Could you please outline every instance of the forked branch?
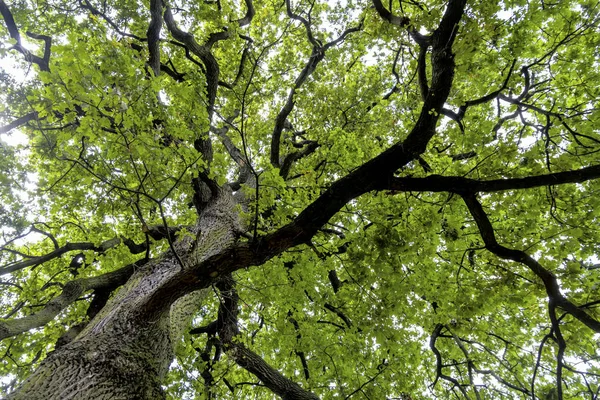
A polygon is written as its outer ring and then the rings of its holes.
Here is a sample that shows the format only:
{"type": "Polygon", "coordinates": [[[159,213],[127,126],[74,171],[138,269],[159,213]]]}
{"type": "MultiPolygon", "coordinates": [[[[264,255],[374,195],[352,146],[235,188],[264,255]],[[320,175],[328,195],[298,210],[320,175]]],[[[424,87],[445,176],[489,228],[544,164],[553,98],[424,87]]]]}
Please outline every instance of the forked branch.
{"type": "MultiPolygon", "coordinates": [[[[234,339],[239,331],[237,324],[238,306],[239,299],[233,279],[230,275],[221,279],[217,284],[221,298],[216,326],[220,339],[228,355],[240,366],[257,377],[273,392],[285,400],[319,400],[316,395],[304,389],[294,382],[284,376],[270,365],[257,354],[248,349],[244,344],[234,339]]],[[[202,330],[197,332],[204,332],[209,330],[202,330]]]]}
{"type": "Polygon", "coordinates": [[[18,27],[10,10],[4,1],[5,0],[0,0],[0,13],[4,19],[6,25],[10,35],[17,43],[12,47],[24,56],[26,61],[31,62],[38,65],[42,71],[50,71],[49,65],[51,45],[51,37],[44,35],[27,32],[27,36],[31,37],[31,38],[44,41],[44,54],[42,58],[32,53],[23,46],[21,36],[18,27]]]}

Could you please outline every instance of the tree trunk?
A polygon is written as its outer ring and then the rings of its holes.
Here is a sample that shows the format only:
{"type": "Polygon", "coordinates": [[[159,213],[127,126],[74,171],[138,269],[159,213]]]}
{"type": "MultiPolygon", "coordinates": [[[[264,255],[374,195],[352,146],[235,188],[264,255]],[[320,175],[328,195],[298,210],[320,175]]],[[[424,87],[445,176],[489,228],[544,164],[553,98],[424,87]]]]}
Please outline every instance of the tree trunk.
{"type": "MultiPolygon", "coordinates": [[[[223,190],[205,210],[190,235],[185,235],[174,244],[175,253],[170,250],[160,258],[149,263],[135,273],[123,288],[119,291],[74,340],[50,353],[35,372],[8,399],[46,400],[87,399],[157,399],[166,398],[161,386],[173,357],[173,344],[188,326],[193,312],[200,306],[198,293],[189,293],[198,288],[182,285],[180,289],[168,291],[168,295],[164,296],[164,286],[191,267],[222,251],[233,243],[240,230],[240,224],[233,197],[228,190],[223,190]],[[160,299],[154,294],[162,288],[160,299]]],[[[212,282],[205,282],[203,286],[208,286],[212,282]]]]}

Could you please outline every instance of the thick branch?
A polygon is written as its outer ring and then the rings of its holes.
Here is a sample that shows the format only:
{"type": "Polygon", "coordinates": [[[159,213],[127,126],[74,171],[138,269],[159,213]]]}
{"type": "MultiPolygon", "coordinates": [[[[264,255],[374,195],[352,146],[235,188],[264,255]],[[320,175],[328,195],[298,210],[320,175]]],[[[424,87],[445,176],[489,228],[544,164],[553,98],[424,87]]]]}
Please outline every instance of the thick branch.
{"type": "Polygon", "coordinates": [[[399,177],[391,179],[377,189],[383,190],[385,189],[403,192],[409,191],[422,192],[441,192],[462,193],[493,192],[510,190],[525,189],[547,186],[574,183],[580,183],[589,180],[600,178],[600,165],[575,170],[520,178],[516,178],[489,180],[477,180],[456,176],[450,176],[432,175],[422,178],[399,177]]]}
{"type": "Polygon", "coordinates": [[[381,17],[385,20],[396,26],[403,27],[407,26],[410,22],[408,18],[404,17],[399,17],[394,15],[388,10],[384,7],[380,0],[373,0],[373,4],[376,10],[381,17]]]}
{"type": "Polygon", "coordinates": [[[293,152],[287,155],[284,159],[282,163],[280,171],[280,175],[285,179],[287,178],[293,163],[315,152],[319,146],[318,142],[314,141],[309,141],[301,150],[293,152]]]}
{"type": "Polygon", "coordinates": [[[162,23],[162,0],[151,0],[150,3],[151,21],[148,28],[147,33],[149,53],[150,53],[149,64],[153,71],[155,76],[158,76],[160,72],[160,34],[162,23]]]}
{"type": "Polygon", "coordinates": [[[290,90],[286,102],[277,116],[271,138],[271,143],[270,160],[272,165],[279,167],[280,165],[280,147],[281,137],[286,121],[294,106],[294,97],[296,92],[303,84],[306,80],[314,71],[319,63],[324,57],[324,53],[320,47],[313,47],[312,53],[309,59],[294,83],[294,87],[290,90]]]}
{"type": "Polygon", "coordinates": [[[354,171],[332,183],[330,187],[291,222],[272,233],[256,238],[251,242],[239,242],[218,254],[211,257],[179,274],[157,290],[147,304],[148,309],[160,310],[167,306],[165,299],[172,298],[174,294],[180,295],[209,286],[218,278],[240,269],[255,265],[260,265],[290,248],[307,242],[349,201],[363,194],[379,188],[388,181],[396,170],[412,161],[424,152],[429,141],[434,135],[440,111],[449,94],[454,74],[454,59],[451,50],[458,24],[462,16],[466,0],[451,0],[433,39],[432,50],[432,84],[417,121],[415,125],[404,141],[398,143],[378,156],[358,167],[354,171]]]}
{"type": "Polygon", "coordinates": [[[17,43],[12,47],[21,53],[27,61],[37,64],[42,71],[49,71],[49,63],[51,43],[51,38],[48,36],[27,32],[27,35],[32,38],[42,40],[45,42],[44,53],[43,57],[36,56],[28,50],[22,45],[21,37],[17,25],[11,12],[4,0],[0,0],[0,13],[3,17],[10,35],[17,43]]]}
{"type": "Polygon", "coordinates": [[[31,329],[43,326],[49,322],[68,306],[71,304],[87,291],[92,290],[100,290],[113,289],[124,284],[138,267],[146,261],[142,261],[137,263],[131,264],[118,270],[95,277],[74,280],[69,282],[65,285],[61,294],[50,301],[46,305],[41,311],[18,319],[0,322],[0,340],[9,337],[15,336],[31,329]]]}
{"type": "Polygon", "coordinates": [[[458,116],[458,120],[457,122],[462,120],[466,112],[468,107],[474,106],[488,102],[497,98],[505,90],[512,75],[513,70],[516,63],[516,58],[512,63],[510,67],[509,71],[501,87],[498,89],[480,98],[473,100],[469,100],[463,105],[459,108],[458,116]]]}
{"type": "Polygon", "coordinates": [[[32,112],[30,113],[25,115],[15,120],[4,126],[0,126],[0,134],[9,132],[9,131],[27,123],[28,122],[37,118],[38,114],[37,112],[32,112]]]}
{"type": "Polygon", "coordinates": [[[247,9],[245,16],[237,21],[240,27],[242,27],[250,24],[255,14],[255,10],[253,6],[253,1],[251,0],[245,0],[245,4],[247,9]]]}
{"type": "Polygon", "coordinates": [[[290,6],[289,0],[285,1],[290,18],[299,20],[305,25],[310,42],[313,46],[311,56],[300,73],[288,95],[286,102],[277,116],[271,138],[270,160],[272,165],[276,167],[280,167],[280,148],[281,136],[287,120],[294,106],[294,97],[296,92],[303,84],[309,76],[313,73],[320,61],[322,61],[328,49],[342,42],[348,34],[359,31],[362,26],[362,20],[358,27],[348,28],[336,39],[322,46],[320,42],[312,37],[309,22],[304,18],[292,13],[290,6]]]}
{"type": "Polygon", "coordinates": [[[417,68],[419,85],[422,99],[426,98],[429,90],[429,86],[428,84],[426,70],[427,67],[426,62],[428,46],[420,46],[420,50],[419,52],[417,68]]]}
{"type": "Polygon", "coordinates": [[[193,35],[179,29],[172,15],[170,7],[167,7],[164,13],[164,20],[168,29],[173,37],[184,44],[188,50],[200,58],[206,69],[205,73],[207,82],[208,104],[209,117],[212,117],[218,88],[219,72],[219,65],[207,46],[203,46],[197,43],[193,35]]]}
{"type": "Polygon", "coordinates": [[[310,22],[301,16],[293,12],[291,8],[291,0],[285,0],[287,16],[292,19],[300,22],[304,25],[308,39],[313,47],[321,47],[321,43],[317,40],[313,36],[310,22]]]}
{"type": "Polygon", "coordinates": [[[79,4],[82,8],[86,9],[91,12],[92,15],[99,16],[103,19],[119,34],[123,36],[132,38],[141,41],[146,41],[146,39],[130,33],[125,32],[120,29],[116,23],[105,14],[101,12],[97,9],[87,0],[79,0],[79,4]]]}
{"type": "Polygon", "coordinates": [[[265,362],[260,356],[248,349],[243,345],[239,343],[234,343],[227,351],[228,355],[234,359],[236,363],[258,378],[270,389],[284,400],[319,400],[315,394],[301,388],[299,385],[285,377],[278,371],[265,362]]]}
{"type": "Polygon", "coordinates": [[[443,373],[444,366],[441,354],[436,345],[437,340],[441,333],[444,325],[437,324],[431,336],[429,344],[430,348],[434,354],[436,359],[436,376],[432,386],[435,386],[440,378],[447,381],[451,383],[459,389],[466,399],[470,399],[460,382],[454,378],[443,373]]]}

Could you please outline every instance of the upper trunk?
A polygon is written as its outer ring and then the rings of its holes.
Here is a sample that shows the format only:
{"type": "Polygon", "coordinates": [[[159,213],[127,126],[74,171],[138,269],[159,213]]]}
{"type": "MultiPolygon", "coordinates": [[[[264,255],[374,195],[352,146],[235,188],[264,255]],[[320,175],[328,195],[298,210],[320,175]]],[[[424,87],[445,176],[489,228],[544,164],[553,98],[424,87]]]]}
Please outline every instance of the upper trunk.
{"type": "Polygon", "coordinates": [[[204,211],[191,235],[184,236],[174,244],[177,255],[170,251],[137,271],[128,282],[108,303],[103,309],[73,341],[50,353],[40,366],[9,399],[158,399],[166,397],[160,385],[173,358],[173,343],[189,324],[192,311],[198,308],[197,296],[188,294],[191,288],[182,286],[181,291],[173,291],[157,300],[156,292],[184,270],[222,251],[234,242],[240,226],[234,199],[225,189],[204,211]]]}

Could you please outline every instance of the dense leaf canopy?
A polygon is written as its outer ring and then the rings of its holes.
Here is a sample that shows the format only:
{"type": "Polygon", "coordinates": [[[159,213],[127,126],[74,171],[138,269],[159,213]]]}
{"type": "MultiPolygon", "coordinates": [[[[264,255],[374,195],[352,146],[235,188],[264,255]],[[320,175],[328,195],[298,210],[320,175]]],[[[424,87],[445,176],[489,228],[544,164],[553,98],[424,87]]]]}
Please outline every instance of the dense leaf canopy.
{"type": "Polygon", "coordinates": [[[138,268],[173,253],[187,275],[167,290],[170,294],[208,287],[183,329],[171,332],[177,351],[163,385],[168,398],[308,398],[339,399],[500,398],[599,398],[600,266],[598,258],[600,197],[600,3],[590,0],[548,2],[543,0],[469,1],[292,0],[138,1],[57,0],[0,2],[1,103],[0,108],[0,332],[0,393],[14,391],[48,354],[73,340],[138,268]],[[202,234],[193,228],[213,193],[233,191],[242,222],[236,242],[191,268],[176,243],[202,234]],[[275,383],[251,367],[251,357],[278,378],[275,383]],[[245,365],[232,349],[248,351],[245,365]]]}

